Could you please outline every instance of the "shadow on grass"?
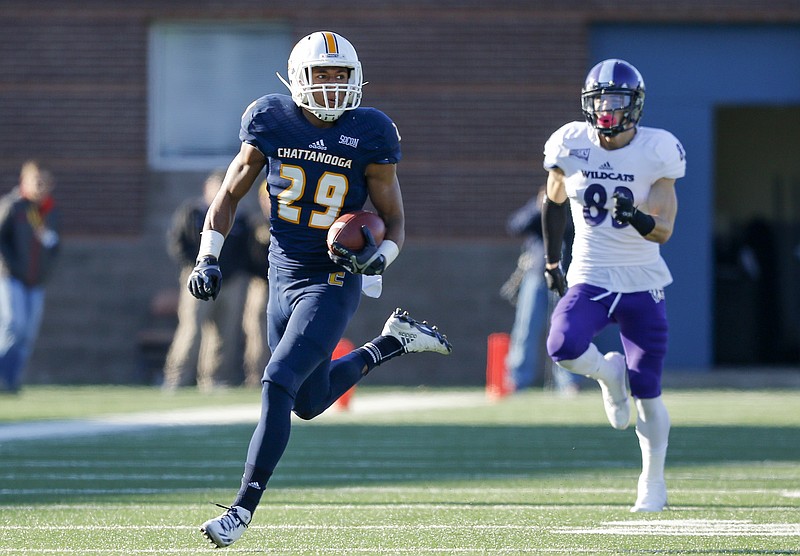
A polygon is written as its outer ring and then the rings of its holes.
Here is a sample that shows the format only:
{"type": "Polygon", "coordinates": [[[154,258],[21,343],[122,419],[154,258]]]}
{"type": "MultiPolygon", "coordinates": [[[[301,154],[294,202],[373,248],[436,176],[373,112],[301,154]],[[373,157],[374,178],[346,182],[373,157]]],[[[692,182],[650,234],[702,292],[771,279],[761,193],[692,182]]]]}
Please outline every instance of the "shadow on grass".
{"type": "MultiPolygon", "coordinates": [[[[603,476],[621,472],[627,478],[638,473],[640,457],[635,430],[617,431],[604,426],[502,426],[328,424],[324,426],[294,426],[288,448],[274,476],[273,485],[280,488],[311,487],[333,488],[474,481],[477,489],[492,481],[512,481],[576,474],[603,476]]],[[[0,447],[0,458],[3,462],[0,504],[71,501],[219,488],[234,489],[241,474],[252,425],[204,427],[174,427],[124,434],[8,443],[0,447]]],[[[674,427],[670,442],[669,467],[750,464],[758,462],[800,462],[800,429],[787,427],[674,427]]]]}
{"type": "MultiPolygon", "coordinates": [[[[306,486],[314,483],[329,484],[332,467],[340,470],[340,484],[361,484],[371,476],[378,481],[437,480],[512,478],[574,472],[605,472],[616,469],[640,470],[640,453],[634,427],[621,431],[599,426],[356,426],[330,426],[296,428],[282,464],[293,472],[281,482],[291,487],[293,478],[306,486]]],[[[788,427],[732,427],[705,426],[675,428],[671,431],[669,467],[764,462],[800,462],[800,429],[788,427]]]]}

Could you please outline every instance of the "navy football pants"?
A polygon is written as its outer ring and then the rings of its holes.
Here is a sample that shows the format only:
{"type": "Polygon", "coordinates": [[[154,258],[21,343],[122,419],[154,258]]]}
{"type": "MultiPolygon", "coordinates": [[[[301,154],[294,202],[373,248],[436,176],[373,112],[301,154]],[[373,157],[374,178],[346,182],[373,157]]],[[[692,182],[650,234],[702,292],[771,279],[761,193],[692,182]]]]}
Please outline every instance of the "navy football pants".
{"type": "Polygon", "coordinates": [[[332,362],[331,356],[360,302],[361,276],[340,272],[300,278],[292,277],[272,267],[268,270],[270,289],[267,313],[269,345],[272,353],[262,380],[262,413],[250,443],[247,462],[262,471],[272,473],[288,443],[292,410],[301,418],[312,419],[329,407],[345,392],[361,379],[365,361],[360,355],[351,353],[332,362]]]}

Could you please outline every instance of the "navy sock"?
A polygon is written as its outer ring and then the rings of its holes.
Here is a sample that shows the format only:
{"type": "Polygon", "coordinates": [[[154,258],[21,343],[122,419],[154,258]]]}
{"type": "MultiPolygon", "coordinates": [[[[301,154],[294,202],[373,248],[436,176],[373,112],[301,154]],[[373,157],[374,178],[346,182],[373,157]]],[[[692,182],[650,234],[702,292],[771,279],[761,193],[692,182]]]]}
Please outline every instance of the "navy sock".
{"type": "Polygon", "coordinates": [[[287,445],[291,427],[291,413],[294,400],[285,390],[276,384],[268,382],[263,385],[261,413],[258,424],[251,439],[240,489],[232,505],[242,507],[254,513],[268,482],[287,445]]]}
{"type": "Polygon", "coordinates": [[[272,473],[264,470],[259,469],[250,464],[246,464],[244,473],[242,477],[242,482],[237,496],[232,505],[242,507],[253,513],[258,505],[266,487],[266,485],[272,473]]]}
{"type": "Polygon", "coordinates": [[[399,340],[390,336],[379,336],[353,351],[360,353],[367,365],[367,369],[365,375],[375,367],[405,352],[399,340]]]}

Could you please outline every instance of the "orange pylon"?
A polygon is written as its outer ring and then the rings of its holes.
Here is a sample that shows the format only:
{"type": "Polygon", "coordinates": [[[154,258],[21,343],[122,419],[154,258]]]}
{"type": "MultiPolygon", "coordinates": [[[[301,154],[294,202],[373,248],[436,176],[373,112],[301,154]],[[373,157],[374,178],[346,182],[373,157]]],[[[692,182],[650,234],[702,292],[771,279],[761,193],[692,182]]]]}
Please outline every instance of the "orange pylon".
{"type": "Polygon", "coordinates": [[[506,362],[505,361],[509,349],[510,335],[507,333],[493,333],[488,336],[487,343],[486,393],[489,398],[496,400],[506,396],[513,390],[507,376],[506,362]]]}
{"type": "MultiPolygon", "coordinates": [[[[333,353],[332,358],[337,359],[349,353],[355,349],[354,344],[349,340],[345,338],[342,338],[337,345],[333,353]]],[[[353,386],[338,398],[336,402],[334,402],[334,407],[339,410],[345,411],[349,409],[349,405],[351,398],[355,392],[356,386],[353,386]]]]}

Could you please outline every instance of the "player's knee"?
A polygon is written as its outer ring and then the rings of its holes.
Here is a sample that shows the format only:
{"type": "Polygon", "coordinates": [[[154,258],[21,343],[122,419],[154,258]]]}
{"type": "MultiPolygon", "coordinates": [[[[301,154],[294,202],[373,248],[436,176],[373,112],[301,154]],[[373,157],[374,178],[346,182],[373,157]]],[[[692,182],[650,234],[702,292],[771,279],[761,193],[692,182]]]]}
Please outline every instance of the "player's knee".
{"type": "Polygon", "coordinates": [[[296,416],[303,420],[310,420],[321,414],[328,406],[321,406],[319,400],[314,391],[307,388],[301,388],[297,393],[294,399],[292,410],[296,416]]]}
{"type": "Polygon", "coordinates": [[[314,404],[309,400],[304,399],[299,395],[295,400],[293,411],[300,419],[308,421],[323,413],[327,406],[321,406],[318,404],[314,404]]]}
{"type": "Polygon", "coordinates": [[[310,408],[295,408],[293,411],[297,417],[303,420],[308,421],[313,419],[321,413],[310,408]]]}
{"type": "Polygon", "coordinates": [[[309,399],[300,392],[295,398],[292,410],[295,415],[301,419],[307,421],[312,419],[317,416],[317,413],[315,412],[309,399]]]}
{"type": "Polygon", "coordinates": [[[299,418],[303,420],[308,421],[312,419],[318,415],[317,413],[309,412],[295,408],[293,411],[295,415],[299,418]]]}
{"type": "Polygon", "coordinates": [[[288,393],[293,398],[296,394],[295,375],[290,367],[279,361],[270,361],[266,367],[262,379],[262,384],[264,388],[270,383],[279,387],[288,393]]]}
{"type": "Polygon", "coordinates": [[[589,342],[582,339],[567,336],[560,332],[554,330],[548,335],[547,342],[547,350],[550,357],[556,362],[576,359],[584,353],[588,348],[589,342]]]}

